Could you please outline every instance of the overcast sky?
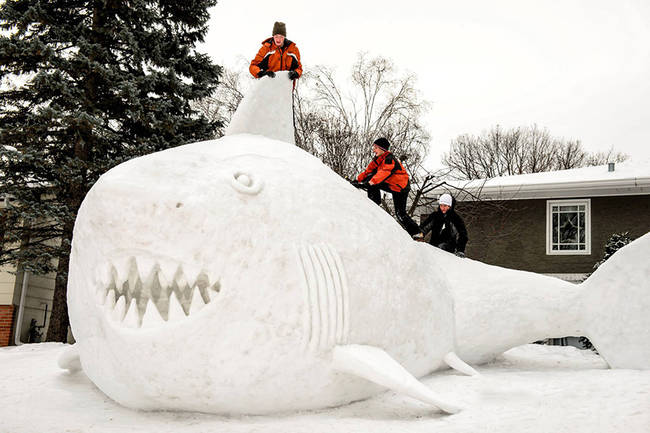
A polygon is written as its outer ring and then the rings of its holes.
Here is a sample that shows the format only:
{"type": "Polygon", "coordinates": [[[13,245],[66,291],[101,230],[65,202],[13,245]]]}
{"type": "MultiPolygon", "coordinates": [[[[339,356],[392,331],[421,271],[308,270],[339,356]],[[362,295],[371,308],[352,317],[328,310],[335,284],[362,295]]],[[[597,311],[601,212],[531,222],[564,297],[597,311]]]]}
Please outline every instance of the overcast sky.
{"type": "Polygon", "coordinates": [[[402,71],[414,72],[418,78],[416,86],[433,107],[425,119],[432,136],[430,158],[431,164],[438,164],[442,152],[447,151],[451,140],[463,133],[478,134],[497,124],[507,127],[537,124],[548,129],[553,136],[581,140],[589,151],[606,151],[611,147],[627,153],[635,160],[650,158],[650,0],[467,0],[463,1],[417,0],[383,1],[358,0],[300,1],[221,0],[211,11],[210,31],[203,49],[220,65],[243,68],[242,59],[251,60],[265,37],[270,36],[274,20],[283,21],[287,24],[287,37],[298,44],[305,69],[323,65],[335,67],[339,77],[346,77],[360,50],[392,59],[402,71]]]}

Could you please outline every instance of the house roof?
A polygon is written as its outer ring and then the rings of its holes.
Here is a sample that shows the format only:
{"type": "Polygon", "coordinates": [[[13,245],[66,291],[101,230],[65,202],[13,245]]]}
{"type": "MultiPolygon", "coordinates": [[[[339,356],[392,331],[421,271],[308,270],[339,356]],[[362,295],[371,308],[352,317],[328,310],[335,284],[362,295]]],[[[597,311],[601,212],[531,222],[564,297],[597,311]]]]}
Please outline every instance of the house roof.
{"type": "Polygon", "coordinates": [[[608,165],[604,165],[557,171],[499,177],[488,179],[483,179],[468,181],[452,181],[430,192],[436,194],[450,192],[460,201],[474,201],[478,196],[482,200],[508,200],[605,196],[638,195],[650,194],[650,159],[636,162],[630,161],[615,164],[614,171],[608,171],[608,165]]]}

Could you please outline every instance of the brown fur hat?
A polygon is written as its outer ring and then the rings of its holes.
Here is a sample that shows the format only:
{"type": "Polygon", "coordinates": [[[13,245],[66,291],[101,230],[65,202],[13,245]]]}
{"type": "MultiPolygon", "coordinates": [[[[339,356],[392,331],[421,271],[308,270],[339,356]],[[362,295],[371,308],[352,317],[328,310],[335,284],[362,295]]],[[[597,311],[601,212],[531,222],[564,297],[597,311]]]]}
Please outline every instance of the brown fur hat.
{"type": "Polygon", "coordinates": [[[281,22],[275,22],[273,28],[272,36],[279,34],[285,36],[286,38],[286,27],[285,23],[281,22]]]}

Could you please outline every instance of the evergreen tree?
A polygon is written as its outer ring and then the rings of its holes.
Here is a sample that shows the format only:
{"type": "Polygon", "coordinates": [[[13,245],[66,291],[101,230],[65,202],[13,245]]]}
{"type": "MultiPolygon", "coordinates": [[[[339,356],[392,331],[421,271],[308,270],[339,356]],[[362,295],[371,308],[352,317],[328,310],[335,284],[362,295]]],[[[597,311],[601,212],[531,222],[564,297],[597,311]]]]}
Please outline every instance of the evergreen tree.
{"type": "Polygon", "coordinates": [[[218,83],[221,69],[194,48],[207,32],[208,8],[216,4],[216,0],[131,0],[7,0],[0,7],[0,196],[16,199],[2,212],[0,263],[19,263],[25,269],[38,274],[53,272],[57,274],[51,319],[47,341],[66,341],[68,322],[66,292],[68,264],[73,225],[77,211],[86,193],[102,173],[129,158],[212,137],[221,125],[202,116],[193,109],[191,103],[211,94],[218,83]]]}
{"type": "Polygon", "coordinates": [[[627,245],[633,241],[633,238],[631,238],[629,232],[625,232],[621,233],[616,233],[612,234],[606,243],[603,258],[599,261],[593,267],[594,271],[607,260],[616,252],[623,247],[627,245]]]}

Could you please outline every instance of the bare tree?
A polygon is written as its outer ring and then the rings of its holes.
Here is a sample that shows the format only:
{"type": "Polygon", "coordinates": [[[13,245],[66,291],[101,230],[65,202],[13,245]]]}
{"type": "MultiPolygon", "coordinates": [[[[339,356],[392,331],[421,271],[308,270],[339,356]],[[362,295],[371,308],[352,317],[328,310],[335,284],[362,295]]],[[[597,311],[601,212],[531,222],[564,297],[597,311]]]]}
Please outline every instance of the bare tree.
{"type": "Polygon", "coordinates": [[[411,205],[408,210],[408,215],[413,216],[417,209],[423,209],[430,211],[435,203],[437,203],[437,197],[432,196],[430,193],[437,188],[448,183],[444,180],[448,178],[450,171],[449,169],[439,169],[435,171],[430,171],[420,166],[417,174],[410,173],[411,177],[413,194],[411,205]]]}
{"type": "Polygon", "coordinates": [[[430,136],[421,123],[421,118],[428,108],[427,104],[421,100],[415,86],[416,77],[412,74],[399,75],[392,62],[384,57],[370,58],[362,52],[353,66],[347,86],[337,82],[334,72],[328,68],[321,67],[303,77],[295,98],[296,130],[296,141],[299,146],[322,159],[325,163],[342,176],[349,179],[361,171],[369,161],[371,154],[371,143],[380,136],[386,137],[391,143],[393,153],[406,165],[417,168],[426,155],[430,136]]]}
{"type": "Polygon", "coordinates": [[[443,154],[443,163],[454,170],[454,177],[464,179],[476,179],[566,169],[602,164],[606,162],[620,162],[627,159],[627,155],[610,149],[608,153],[590,153],[584,150],[580,141],[554,138],[546,129],[539,129],[536,125],[505,130],[497,124],[489,131],[478,136],[462,135],[452,141],[450,152],[443,154]]]}
{"type": "MultiPolygon", "coordinates": [[[[528,146],[527,163],[521,174],[528,172],[533,173],[551,170],[554,164],[554,159],[556,147],[556,143],[546,130],[541,130],[535,125],[527,130],[527,135],[526,139],[528,146]]],[[[521,152],[525,155],[527,152],[521,152]]]]}
{"type": "Polygon", "coordinates": [[[613,147],[609,147],[611,148],[606,152],[602,152],[592,153],[588,155],[585,162],[587,166],[603,165],[612,162],[616,163],[625,161],[628,157],[628,155],[624,153],[614,151],[613,147]]]}
{"type": "Polygon", "coordinates": [[[232,117],[243,97],[243,86],[241,73],[223,67],[221,80],[212,96],[207,97],[193,103],[193,107],[204,115],[208,120],[220,122],[223,126],[216,131],[215,139],[223,136],[225,128],[229,123],[232,117]]]}
{"type": "Polygon", "coordinates": [[[582,149],[581,141],[569,141],[558,143],[554,166],[553,169],[561,170],[575,168],[584,166],[587,158],[587,152],[582,149]]]}

